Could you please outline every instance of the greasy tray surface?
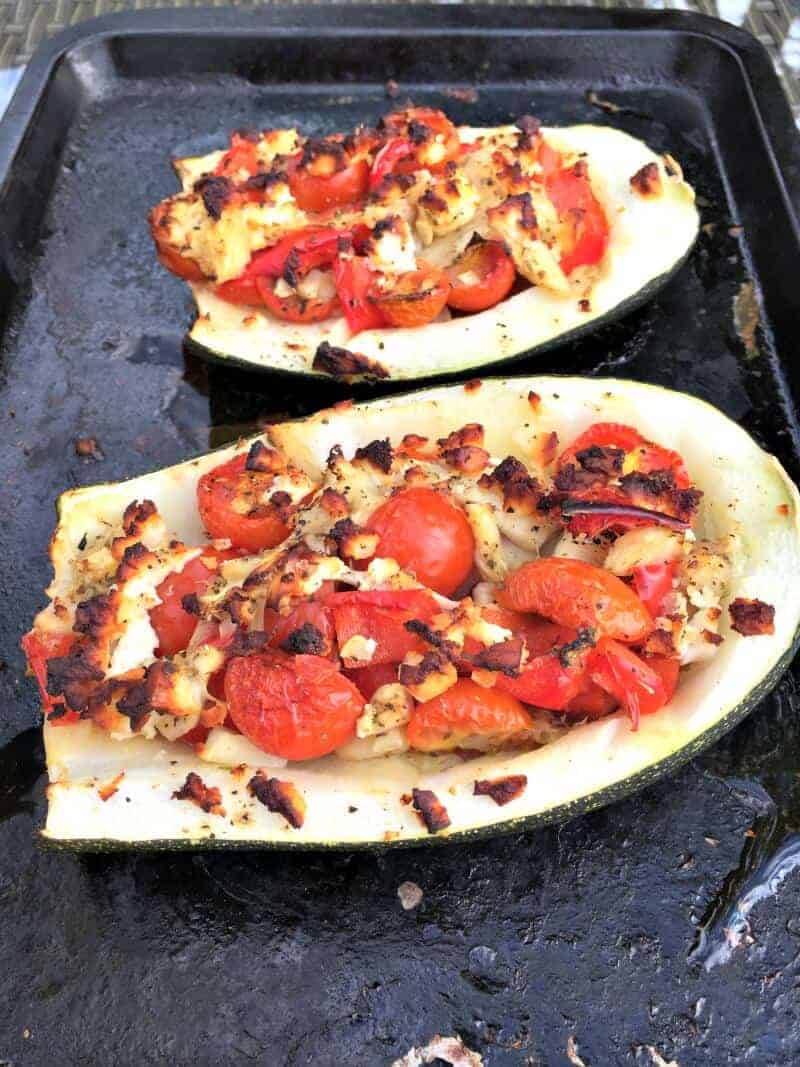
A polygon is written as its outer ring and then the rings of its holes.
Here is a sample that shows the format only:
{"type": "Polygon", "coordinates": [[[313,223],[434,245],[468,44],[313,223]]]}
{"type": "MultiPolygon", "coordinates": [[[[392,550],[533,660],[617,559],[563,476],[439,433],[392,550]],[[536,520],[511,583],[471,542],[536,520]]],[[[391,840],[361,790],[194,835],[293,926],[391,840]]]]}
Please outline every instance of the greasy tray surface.
{"type": "Polygon", "coordinates": [[[143,213],[174,186],[165,151],[210,147],[237,124],[319,120],[319,128],[336,128],[386,109],[383,81],[392,76],[419,101],[445,103],[460,121],[495,122],[529,110],[549,122],[608,121],[680,156],[701,197],[705,230],[684,272],[651,304],[592,338],[519,367],[521,372],[600,370],[676,386],[713,401],[744,425],[798,477],[792,401],[799,384],[791,364],[798,237],[770,152],[779,154],[791,196],[797,190],[797,152],[786,109],[766,59],[743,36],[704,20],[628,13],[489,11],[358,10],[348,18],[369,41],[314,34],[313,27],[343,19],[330,9],[304,9],[304,30],[288,32],[298,13],[164,13],[123,17],[105,44],[73,30],[66,60],[44,89],[57,44],[32,67],[0,136],[6,168],[31,114],[38,116],[3,191],[3,268],[13,279],[2,347],[1,470],[7,521],[0,526],[3,655],[0,782],[2,953],[12,961],[0,1055],[25,1064],[47,1063],[55,1039],[69,1062],[386,1063],[436,1032],[461,1034],[489,1065],[566,1064],[566,1041],[574,1035],[585,1063],[652,1064],[647,1045],[686,1066],[745,1058],[787,1066],[800,1056],[791,969],[798,934],[791,893],[750,913],[757,944],[725,957],[723,928],[736,923],[728,908],[800,815],[797,712],[793,678],[727,740],[674,778],[562,829],[451,849],[377,857],[72,857],[38,853],[31,836],[44,817],[34,686],[24,680],[16,640],[42,602],[53,499],[60,489],[162,466],[227,438],[266,414],[308,411],[343,395],[332,387],[308,388],[184,363],[179,342],[191,309],[181,285],[153,266],[143,213]],[[403,913],[394,892],[408,878],[426,891],[419,910],[403,913]],[[478,71],[479,100],[470,105],[430,90],[471,82],[478,71]],[[413,43],[417,27],[456,21],[461,30],[413,43]],[[95,435],[106,459],[77,458],[74,439],[95,435]],[[626,110],[608,115],[586,102],[590,88],[626,110]],[[686,959],[703,916],[710,921],[698,958],[686,959]],[[169,38],[179,24],[199,31],[190,48],[169,38]],[[765,295],[760,326],[754,330],[753,280],[765,295]],[[465,34],[472,20],[512,32],[465,34]],[[265,34],[269,22],[284,26],[277,46],[265,34]],[[194,1001],[191,1013],[174,1012],[183,993],[194,1001]],[[655,31],[636,38],[628,29],[638,24],[655,31]]]}

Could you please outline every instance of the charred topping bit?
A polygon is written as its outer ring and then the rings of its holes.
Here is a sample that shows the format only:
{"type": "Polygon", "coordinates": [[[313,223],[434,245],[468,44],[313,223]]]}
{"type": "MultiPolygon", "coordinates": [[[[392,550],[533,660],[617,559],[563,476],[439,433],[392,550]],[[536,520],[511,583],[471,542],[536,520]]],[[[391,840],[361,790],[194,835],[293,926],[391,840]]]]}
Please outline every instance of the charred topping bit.
{"type": "Polygon", "coordinates": [[[85,601],[79,603],[76,608],[73,629],[76,632],[97,638],[114,619],[116,611],[116,599],[113,593],[106,593],[97,595],[85,601]]]}
{"type": "Polygon", "coordinates": [[[204,176],[194,183],[194,191],[200,195],[208,215],[215,220],[219,219],[225,206],[233,194],[233,184],[229,178],[222,176],[204,176]]]}
{"type": "Polygon", "coordinates": [[[281,455],[273,449],[269,448],[261,441],[257,440],[250,447],[245,464],[245,470],[263,473],[276,473],[284,470],[286,465],[281,455]]]}
{"type": "Polygon", "coordinates": [[[578,305],[580,311],[587,313],[591,311],[591,304],[589,300],[585,298],[579,300],[578,305]]]}
{"type": "Polygon", "coordinates": [[[285,171],[278,170],[275,171],[259,173],[249,177],[245,181],[239,185],[239,189],[257,191],[261,191],[265,190],[271,186],[287,182],[287,175],[285,171]]]}
{"type": "Polygon", "coordinates": [[[520,213],[518,226],[525,231],[531,234],[536,234],[538,231],[538,221],[530,193],[526,192],[508,197],[501,207],[506,208],[520,207],[520,213]]]}
{"type": "MultiPolygon", "coordinates": [[[[449,650],[443,646],[425,653],[417,663],[406,662],[401,663],[398,669],[398,682],[407,687],[416,687],[422,685],[430,675],[444,671],[450,664],[449,650]]],[[[409,628],[407,623],[405,628],[409,628]]]]}
{"type": "Polygon", "coordinates": [[[463,473],[475,474],[486,469],[490,461],[490,455],[484,448],[470,445],[442,451],[442,457],[447,464],[454,469],[463,473]]]}
{"type": "Polygon", "coordinates": [[[124,533],[128,536],[136,536],[141,526],[157,513],[156,505],[150,500],[132,501],[126,508],[123,514],[122,525],[124,533]]]}
{"type": "Polygon", "coordinates": [[[555,459],[558,452],[559,440],[558,434],[554,431],[550,431],[546,436],[540,447],[539,451],[540,459],[542,466],[546,467],[551,465],[555,459]]]}
{"type": "Polygon", "coordinates": [[[502,489],[505,509],[527,513],[534,511],[539,508],[542,497],[541,489],[538,481],[530,475],[526,467],[516,457],[508,456],[489,474],[484,474],[478,481],[479,487],[490,489],[498,485],[502,489]]]}
{"type": "Polygon", "coordinates": [[[605,447],[593,445],[576,453],[575,457],[582,468],[587,471],[600,474],[609,477],[614,477],[622,472],[625,456],[624,450],[612,447],[605,447]]]}
{"type": "Polygon", "coordinates": [[[389,473],[393,459],[393,451],[388,437],[381,440],[374,440],[363,447],[357,448],[354,454],[354,460],[365,460],[378,469],[385,473],[389,473]]]}
{"type": "Polygon", "coordinates": [[[643,651],[649,654],[671,658],[676,656],[676,650],[674,637],[671,631],[667,629],[659,627],[652,632],[648,637],[643,647],[643,651]]]}
{"type": "Polygon", "coordinates": [[[534,411],[538,411],[541,405],[541,399],[540,395],[533,391],[528,392],[528,402],[531,407],[534,411]]]}
{"type": "Polygon", "coordinates": [[[717,646],[723,643],[724,638],[719,634],[705,628],[702,632],[703,639],[708,643],[717,646]]]}
{"type": "Polygon", "coordinates": [[[733,629],[740,634],[745,636],[768,635],[774,633],[774,624],[775,608],[759,599],[737,598],[729,605],[729,612],[733,629]]]}
{"type": "Polygon", "coordinates": [[[310,622],[305,622],[298,628],[290,632],[286,639],[278,646],[283,650],[294,655],[314,655],[321,656],[326,655],[328,650],[325,639],[321,631],[310,622]]]}
{"type": "Polygon", "coordinates": [[[478,423],[470,423],[452,432],[446,437],[437,439],[437,444],[441,455],[445,455],[449,451],[470,446],[482,446],[484,442],[484,427],[478,423]]]}
{"type": "Polygon", "coordinates": [[[594,630],[590,628],[586,628],[578,631],[576,638],[572,641],[560,647],[557,652],[559,661],[562,667],[566,669],[570,667],[577,653],[587,648],[593,647],[596,643],[596,635],[594,630]]]}
{"type": "MultiPolygon", "coordinates": [[[[79,646],[64,656],[47,659],[47,692],[52,697],[62,696],[70,708],[77,711],[85,711],[90,697],[97,684],[103,682],[105,675],[103,670],[89,661],[88,656],[89,650],[79,646]]],[[[57,715],[51,713],[50,718],[59,717],[64,714],[63,710],[57,715]]]]}
{"type": "MultiPolygon", "coordinates": [[[[456,654],[457,650],[455,644],[438,633],[422,620],[412,619],[404,622],[404,629],[418,636],[424,641],[442,652],[446,657],[451,658],[456,654]]],[[[430,668],[425,668],[430,672],[430,668]]],[[[425,680],[423,676],[420,680],[425,680]]]]}
{"type": "Polygon", "coordinates": [[[328,535],[333,542],[336,553],[342,559],[360,560],[371,558],[377,549],[380,539],[379,535],[356,524],[349,518],[343,518],[338,520],[331,529],[328,535]]]}
{"type": "Polygon", "coordinates": [[[446,808],[439,800],[433,791],[424,789],[413,788],[412,793],[414,810],[418,813],[429,833],[433,834],[450,826],[450,819],[446,808]]]}
{"type": "Polygon", "coordinates": [[[272,493],[269,499],[270,504],[275,508],[279,516],[285,524],[291,517],[293,509],[292,499],[287,492],[281,490],[272,493]]]}
{"type": "Polygon", "coordinates": [[[201,777],[194,772],[189,772],[182,787],[171,795],[173,799],[184,800],[189,800],[205,812],[225,817],[225,810],[222,804],[222,797],[219,787],[207,787],[201,777]]]}
{"type": "Polygon", "coordinates": [[[202,613],[202,607],[197,592],[186,594],[181,598],[181,605],[183,610],[192,615],[199,617],[202,613]]]}
{"type": "Polygon", "coordinates": [[[260,653],[266,648],[269,642],[270,635],[262,630],[254,630],[246,631],[239,630],[225,650],[228,658],[239,657],[260,653]]]}
{"type": "Polygon", "coordinates": [[[520,796],[527,786],[527,775],[521,774],[519,775],[511,775],[495,779],[489,779],[475,780],[473,792],[474,796],[488,796],[499,806],[503,806],[520,796]]]}
{"type": "Polygon", "coordinates": [[[312,365],[312,369],[327,373],[336,378],[347,378],[358,375],[380,379],[389,378],[389,372],[379,362],[372,360],[365,356],[342,347],[332,346],[328,341],[323,341],[317,348],[312,365]]]}
{"type": "Polygon", "coordinates": [[[96,438],[88,436],[76,439],[75,444],[75,451],[78,456],[90,458],[99,461],[104,459],[104,454],[96,438]]]}
{"type": "Polygon", "coordinates": [[[656,162],[648,162],[630,178],[631,188],[640,195],[646,197],[660,196],[662,187],[660,171],[656,162]]]}
{"type": "Polygon", "coordinates": [[[540,133],[541,124],[539,120],[532,116],[528,115],[524,115],[517,119],[515,124],[521,132],[517,137],[517,147],[524,150],[534,147],[536,141],[540,133]]]}
{"type": "Polygon", "coordinates": [[[525,642],[520,638],[512,638],[492,645],[473,656],[472,662],[478,669],[500,672],[510,677],[519,676],[525,642]]]}
{"type": "Polygon", "coordinates": [[[292,782],[267,777],[263,771],[259,771],[250,779],[247,790],[271,812],[282,815],[293,828],[298,829],[302,827],[304,822],[307,808],[305,800],[292,782]]]}

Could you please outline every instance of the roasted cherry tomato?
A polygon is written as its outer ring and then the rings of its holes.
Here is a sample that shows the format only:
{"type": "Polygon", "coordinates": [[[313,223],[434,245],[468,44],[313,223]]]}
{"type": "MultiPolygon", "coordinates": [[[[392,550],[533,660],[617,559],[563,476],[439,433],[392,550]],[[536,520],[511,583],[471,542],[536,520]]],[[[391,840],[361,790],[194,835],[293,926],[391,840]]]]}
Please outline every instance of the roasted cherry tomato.
{"type": "Polygon", "coordinates": [[[367,701],[371,699],[376,690],[385,685],[398,682],[398,665],[394,663],[383,663],[378,665],[344,670],[345,675],[354,683],[367,701]]]}
{"type": "Polygon", "coordinates": [[[447,301],[449,307],[466,312],[478,312],[494,306],[507,296],[515,281],[516,270],[512,259],[499,242],[488,241],[472,245],[446,271],[451,286],[447,301]]]}
{"type": "Polygon", "coordinates": [[[320,213],[330,208],[355,203],[366,195],[369,183],[370,169],[366,160],[360,159],[329,175],[316,175],[299,168],[290,173],[289,182],[292,193],[298,205],[302,210],[313,213],[320,213]]]}
{"type": "MultiPolygon", "coordinates": [[[[57,708],[63,709],[64,700],[58,695],[51,695],[47,689],[47,664],[48,660],[66,656],[77,638],[74,633],[56,634],[49,634],[45,632],[29,632],[22,638],[21,645],[38,685],[42,702],[42,709],[47,717],[57,708]]],[[[64,714],[57,714],[49,720],[52,725],[66,725],[79,721],[81,714],[69,708],[64,714]]]]}
{"type": "Polygon", "coordinates": [[[691,482],[682,457],[679,453],[656,444],[643,437],[635,428],[619,423],[604,422],[594,424],[577,438],[561,453],[556,467],[561,470],[568,465],[577,463],[577,454],[593,448],[614,448],[624,452],[623,473],[635,471],[645,474],[667,470],[674,475],[676,488],[683,489],[690,487],[691,482]]]}
{"type": "Polygon", "coordinates": [[[149,610],[149,617],[158,639],[157,656],[172,656],[186,649],[197,625],[197,617],[183,609],[182,600],[187,595],[203,592],[221,562],[238,556],[242,553],[236,549],[220,550],[208,546],[201,555],[188,562],[181,571],[168,575],[155,590],[162,602],[149,610]]]}
{"type": "Polygon", "coordinates": [[[246,455],[242,454],[234,457],[203,475],[199,480],[197,488],[198,509],[205,528],[212,539],[229,539],[235,547],[254,552],[277,545],[288,535],[289,529],[279,509],[267,499],[272,476],[265,473],[245,470],[246,455]]]}
{"type": "Polygon", "coordinates": [[[443,693],[429,701],[416,705],[407,727],[407,739],[412,748],[423,751],[440,751],[469,745],[472,739],[481,739],[494,745],[523,737],[531,726],[530,716],[519,701],[511,695],[496,688],[484,688],[463,677],[443,693]]]}
{"type": "Polygon", "coordinates": [[[562,662],[557,651],[532,657],[516,677],[498,673],[495,687],[514,696],[525,703],[550,710],[563,710],[581,690],[585,676],[588,648],[562,662]]]}
{"type": "Polygon", "coordinates": [[[319,601],[306,601],[300,603],[287,616],[279,616],[270,637],[270,645],[291,653],[300,654],[306,653],[321,656],[330,657],[333,653],[334,629],[330,611],[319,601]]]}
{"type": "Polygon", "coordinates": [[[413,144],[409,139],[398,137],[386,143],[376,154],[368,179],[368,186],[370,190],[375,190],[389,174],[395,170],[401,161],[407,161],[413,157],[413,144]]]}
{"type": "MultiPolygon", "coordinates": [[[[372,591],[335,593],[324,601],[332,610],[340,652],[349,639],[357,635],[377,643],[368,664],[372,667],[387,663],[397,664],[410,652],[424,652],[427,647],[416,634],[406,629],[405,624],[414,618],[426,622],[440,610],[436,602],[425,590],[400,590],[396,591],[372,591]]],[[[358,658],[344,658],[345,666],[352,668],[360,667],[358,658]]]]}
{"type": "Polygon", "coordinates": [[[365,258],[357,256],[341,257],[334,265],[334,276],[337,294],[348,325],[353,334],[364,330],[382,328],[387,322],[378,306],[367,298],[375,282],[375,273],[365,258]]]}
{"type": "Polygon", "coordinates": [[[664,600],[672,590],[677,567],[677,561],[674,560],[652,564],[646,564],[635,567],[633,574],[633,586],[640,599],[654,618],[663,613],[664,600]]]}
{"type": "Polygon", "coordinates": [[[410,144],[410,150],[403,155],[399,153],[391,170],[397,173],[409,173],[422,168],[437,171],[448,162],[459,158],[461,153],[460,137],[456,128],[443,112],[437,109],[419,107],[405,109],[386,116],[382,121],[382,132],[389,137],[389,145],[398,141],[410,144]]]}
{"type": "Polygon", "coordinates": [[[607,638],[601,638],[591,656],[589,670],[591,680],[608,692],[625,708],[631,719],[633,729],[637,730],[640,717],[657,711],[669,701],[677,684],[679,665],[676,660],[667,660],[660,657],[642,658],[620,642],[607,638]]]}
{"type": "Polygon", "coordinates": [[[297,293],[286,296],[277,296],[272,278],[261,277],[256,279],[255,285],[262,304],[276,317],[284,321],[296,323],[311,323],[323,321],[333,314],[339,302],[336,295],[326,299],[306,298],[297,293]]]}
{"type": "Polygon", "coordinates": [[[471,527],[463,510],[435,490],[420,487],[402,490],[391,497],[372,514],[367,525],[381,537],[375,555],[395,559],[400,566],[414,574],[421,583],[447,597],[464,582],[472,568],[475,545],[471,527]]]}
{"type": "Polygon", "coordinates": [[[368,291],[366,299],[379,309],[382,319],[391,327],[418,327],[433,321],[441,312],[447,303],[451,285],[445,271],[420,263],[420,269],[401,274],[389,290],[374,283],[368,291]]]}
{"type": "Polygon", "coordinates": [[[154,207],[149,216],[150,232],[156,246],[157,256],[164,267],[176,276],[188,281],[201,281],[206,277],[195,260],[178,252],[168,241],[165,231],[170,206],[165,202],[154,207]]]}
{"type": "Polygon", "coordinates": [[[549,557],[525,563],[509,577],[498,598],[503,605],[517,611],[532,612],[577,630],[588,628],[601,635],[632,643],[643,640],[653,629],[652,617],[634,592],[620,578],[608,571],[577,559],[557,557],[549,557]]]}
{"type": "Polygon", "coordinates": [[[312,655],[283,656],[277,652],[232,659],[228,667],[225,679],[225,690],[230,716],[243,735],[264,751],[291,760],[302,760],[322,757],[354,737],[356,721],[363,712],[365,701],[355,685],[328,659],[312,655]]]}
{"type": "Polygon", "coordinates": [[[243,176],[252,176],[258,171],[259,161],[256,142],[235,131],[231,136],[229,148],[218,164],[215,170],[215,175],[237,179],[243,176]]]}
{"type": "Polygon", "coordinates": [[[604,255],[608,244],[609,232],[608,222],[602,207],[593,192],[588,176],[588,170],[585,163],[579,162],[572,167],[553,171],[544,175],[545,189],[558,214],[562,225],[561,244],[562,250],[561,267],[566,275],[579,266],[597,264],[604,255]]]}

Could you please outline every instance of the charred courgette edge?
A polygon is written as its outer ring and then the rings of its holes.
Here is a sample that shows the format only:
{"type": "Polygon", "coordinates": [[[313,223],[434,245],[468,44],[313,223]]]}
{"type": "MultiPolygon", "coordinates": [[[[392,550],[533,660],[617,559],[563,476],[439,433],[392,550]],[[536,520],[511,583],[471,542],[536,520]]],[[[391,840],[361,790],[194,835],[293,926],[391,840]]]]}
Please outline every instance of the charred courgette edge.
{"type": "MultiPolygon", "coordinates": [[[[311,368],[315,353],[322,342],[357,353],[380,367],[388,379],[397,381],[430,378],[499,365],[571,341],[625,315],[651,298],[683,266],[700,228],[694,192],[671,157],[659,157],[642,141],[614,128],[589,125],[542,129],[548,143],[565,152],[588,152],[593,183],[605,207],[611,230],[609,248],[589,300],[560,295],[539,287],[528,288],[488,310],[411,329],[366,330],[351,339],[343,318],[302,326],[280,322],[258,309],[237,307],[218,298],[208,284],[191,285],[199,314],[187,338],[191,350],[206,359],[245,367],[327,379],[331,375],[311,368]],[[657,166],[660,177],[659,196],[643,196],[631,186],[630,178],[650,163],[657,166]]],[[[175,166],[202,172],[202,159],[179,161],[175,166]]],[[[344,374],[348,381],[375,376],[344,374]]],[[[469,135],[492,132],[475,129],[469,135]]]]}
{"type": "MultiPolygon", "coordinates": [[[[45,843],[70,849],[255,847],[302,848],[380,848],[471,839],[564,820],[619,799],[671,772],[740,722],[776,683],[795,652],[800,634],[800,496],[778,460],[764,452],[742,428],[702,400],[656,386],[613,379],[531,377],[436,388],[327,411],[270,428],[271,440],[311,473],[320,468],[334,443],[342,445],[346,454],[380,436],[397,440],[410,431],[436,438],[470,421],[484,424],[488,449],[497,456],[521,451],[520,441],[534,430],[555,430],[567,441],[599,419],[633,424],[647,437],[681,452],[698,487],[704,491],[696,528],[701,536],[719,537],[735,529],[743,546],[734,571],[731,596],[758,597],[776,606],[774,635],[745,638],[730,630],[725,612],[724,643],[713,658],[686,668],[671,704],[643,720],[637,733],[622,713],[573,727],[565,736],[533,752],[486,755],[443,770],[419,769],[405,755],[355,764],[333,756],[271,772],[293,783],[308,804],[305,822],[299,830],[258,804],[247,823],[234,824],[171,798],[192,769],[210,786],[218,786],[231,808],[246,779],[197,758],[187,746],[140,739],[115,743],[91,723],[44,727],[50,781],[45,843]],[[415,787],[432,790],[447,808],[452,825],[446,831],[430,835],[403,798],[415,787]],[[526,774],[526,789],[504,808],[473,792],[474,780],[526,774]],[[96,788],[125,770],[124,782],[111,798],[103,802],[96,788]],[[532,391],[539,398],[534,412],[528,398],[532,391]]],[[[248,441],[127,482],[73,490],[60,497],[58,526],[50,552],[57,575],[75,551],[88,520],[114,519],[133,498],[151,497],[175,532],[190,544],[203,537],[193,498],[198,475],[249,444],[248,441]]]]}

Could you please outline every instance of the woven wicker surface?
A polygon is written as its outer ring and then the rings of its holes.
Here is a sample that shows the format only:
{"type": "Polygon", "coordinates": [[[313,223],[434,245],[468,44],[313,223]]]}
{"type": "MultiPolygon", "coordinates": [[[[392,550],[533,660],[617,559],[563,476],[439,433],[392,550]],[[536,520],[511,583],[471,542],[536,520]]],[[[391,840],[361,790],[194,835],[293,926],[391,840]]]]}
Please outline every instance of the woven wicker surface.
{"type": "MultiPolygon", "coordinates": [[[[41,41],[67,27],[94,16],[127,10],[161,7],[238,6],[251,9],[268,0],[223,0],[144,0],[0,0],[0,68],[23,65],[41,41]]],[[[767,47],[780,75],[796,117],[800,118],[800,0],[748,0],[727,0],[619,0],[615,3],[599,0],[598,7],[639,7],[689,10],[719,16],[748,29],[767,47]]],[[[290,6],[297,0],[270,0],[290,6]]],[[[542,6],[550,6],[547,0],[532,0],[542,6]]],[[[562,4],[571,0],[558,0],[562,4]]]]}

